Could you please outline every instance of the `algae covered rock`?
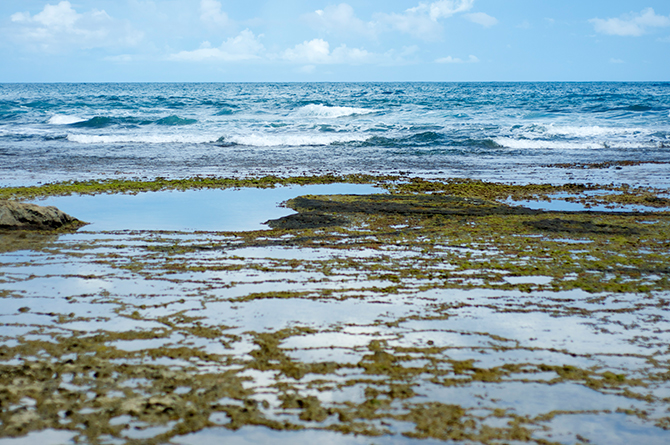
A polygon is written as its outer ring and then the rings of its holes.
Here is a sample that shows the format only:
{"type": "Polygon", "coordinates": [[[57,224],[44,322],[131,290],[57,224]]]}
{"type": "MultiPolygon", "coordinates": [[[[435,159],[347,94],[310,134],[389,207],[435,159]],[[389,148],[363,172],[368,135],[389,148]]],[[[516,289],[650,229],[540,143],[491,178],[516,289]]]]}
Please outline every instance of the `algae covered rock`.
{"type": "Polygon", "coordinates": [[[84,224],[84,223],[52,206],[42,206],[12,201],[0,201],[0,230],[49,230],[58,229],[65,226],[79,226],[84,224]]]}
{"type": "Polygon", "coordinates": [[[311,229],[338,226],[348,223],[346,219],[315,212],[311,212],[309,213],[299,213],[264,222],[273,229],[311,229]]]}

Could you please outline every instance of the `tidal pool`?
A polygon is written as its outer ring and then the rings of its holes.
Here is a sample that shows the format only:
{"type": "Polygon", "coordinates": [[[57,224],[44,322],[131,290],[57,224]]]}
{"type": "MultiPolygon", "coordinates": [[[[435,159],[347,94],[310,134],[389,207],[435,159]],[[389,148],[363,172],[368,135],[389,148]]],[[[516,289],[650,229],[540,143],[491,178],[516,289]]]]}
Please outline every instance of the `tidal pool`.
{"type": "Polygon", "coordinates": [[[144,192],[133,194],[104,194],[92,196],[83,195],[54,197],[33,201],[36,205],[55,206],[64,212],[90,224],[83,230],[90,231],[144,230],[189,231],[235,231],[268,229],[264,222],[294,213],[290,210],[279,206],[281,202],[303,194],[364,194],[377,193],[381,191],[371,185],[359,184],[330,184],[258,189],[251,188],[144,192]]]}

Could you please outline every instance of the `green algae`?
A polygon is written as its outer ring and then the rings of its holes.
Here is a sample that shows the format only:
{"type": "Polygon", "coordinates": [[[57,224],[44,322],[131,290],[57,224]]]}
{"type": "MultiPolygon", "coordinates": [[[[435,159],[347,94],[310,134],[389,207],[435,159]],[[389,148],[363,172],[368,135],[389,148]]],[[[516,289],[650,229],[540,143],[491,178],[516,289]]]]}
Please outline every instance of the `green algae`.
{"type": "Polygon", "coordinates": [[[274,176],[239,178],[205,177],[195,177],[183,179],[169,179],[158,177],[152,180],[134,179],[118,179],[79,181],[71,181],[45,184],[37,186],[13,187],[0,188],[0,199],[31,199],[52,196],[66,196],[75,194],[90,195],[116,193],[134,194],[144,192],[150,192],[172,190],[180,191],[188,190],[241,188],[273,188],[279,186],[347,183],[356,184],[365,184],[397,180],[399,176],[378,177],[367,175],[348,175],[344,176],[330,175],[316,176],[284,177],[274,176]]]}
{"type": "Polygon", "coordinates": [[[616,168],[645,165],[667,165],[669,162],[659,161],[637,161],[626,160],[622,161],[612,161],[593,163],[563,163],[551,164],[544,166],[547,167],[558,168],[573,169],[577,168],[582,169],[601,169],[616,168]]]}
{"type": "Polygon", "coordinates": [[[117,193],[134,194],[144,192],[174,190],[178,191],[191,190],[239,188],[270,188],[285,186],[347,183],[348,184],[371,184],[386,189],[392,193],[412,193],[416,194],[439,193],[461,198],[476,198],[488,200],[551,200],[562,194],[571,195],[566,200],[581,203],[588,206],[601,205],[629,205],[634,204],[655,207],[670,207],[670,198],[658,195],[668,191],[647,187],[632,188],[626,184],[618,185],[603,185],[570,183],[558,186],[549,184],[531,184],[521,185],[485,182],[480,180],[462,179],[433,180],[399,175],[388,175],[380,176],[360,174],[340,175],[329,175],[284,177],[270,175],[262,177],[236,178],[216,177],[194,177],[182,179],[170,179],[158,177],[152,180],[138,179],[114,179],[50,183],[37,186],[13,187],[0,188],[0,199],[33,199],[51,196],[86,195],[117,193]],[[600,195],[589,194],[597,191],[606,192],[600,195]]]}
{"type": "MultiPolygon", "coordinates": [[[[41,252],[47,266],[56,257],[105,269],[102,273],[39,272],[34,262],[3,264],[1,299],[21,298],[26,291],[13,286],[36,278],[11,272],[23,268],[64,280],[120,280],[129,290],[71,291],[68,302],[114,307],[115,318],[141,324],[123,329],[70,330],[71,322],[95,319],[84,312],[50,312],[54,323],[38,322],[25,334],[2,338],[0,346],[0,437],[19,437],[38,430],[61,429],[75,432],[81,443],[103,443],[102,436],[130,442],[129,433],[137,428],[162,427],[144,443],[163,443],[216,426],[236,430],[249,425],[279,430],[321,429],[371,437],[401,434],[410,439],[428,439],[472,443],[552,443],[539,437],[553,418],[563,415],[607,414],[608,410],[553,410],[523,416],[475,388],[530,384],[555,388],[571,384],[600,395],[621,399],[612,409],[666,429],[668,400],[663,397],[670,370],[660,329],[668,316],[670,221],[668,212],[546,212],[505,204],[506,199],[545,199],[557,193],[597,191],[598,186],[514,186],[459,180],[441,181],[357,177],[351,180],[380,181],[392,194],[361,196],[302,196],[286,203],[301,214],[319,213],[328,224],[281,226],[262,231],[231,233],[120,232],[62,240],[53,235],[31,235],[15,250],[41,252]],[[634,332],[643,319],[653,327],[644,335],[630,334],[627,339],[645,352],[575,352],[566,347],[535,345],[536,341],[489,332],[486,325],[462,329],[451,325],[469,310],[514,315],[534,314],[587,323],[607,337],[611,331],[634,332]],[[334,304],[350,300],[384,305],[403,298],[411,309],[400,315],[381,315],[364,326],[368,330],[354,336],[357,323],[323,324],[318,319],[253,330],[237,323],[234,313],[250,305],[302,303],[334,304]],[[431,401],[431,389],[471,389],[482,405],[478,409],[447,400],[431,401]],[[432,302],[427,294],[452,290],[489,292],[487,299],[432,302]],[[321,347],[299,347],[301,341],[347,333],[358,341],[321,347]],[[424,342],[401,343],[424,321],[424,342]],[[319,356],[309,359],[299,354],[346,352],[349,360],[319,356]],[[464,338],[463,343],[436,343],[442,334],[464,338]],[[603,362],[640,360],[642,365],[603,366],[603,362]],[[211,313],[231,313],[226,323],[210,321],[211,313]],[[561,293],[577,290],[590,296],[582,301],[561,293]],[[163,287],[155,292],[131,285],[144,282],[163,287]],[[638,402],[656,410],[653,414],[629,407],[638,402]],[[268,255],[247,256],[245,249],[260,249],[268,255]],[[503,356],[502,363],[486,363],[493,356],[503,356]],[[272,252],[295,252],[285,257],[272,252]],[[411,426],[399,430],[395,422],[411,426]]],[[[17,308],[21,316],[42,313],[31,303],[17,308]]],[[[182,185],[157,182],[150,186],[177,189],[182,185]]],[[[282,185],[272,179],[251,186],[282,185]]],[[[628,190],[631,195],[653,192],[628,190]]]]}

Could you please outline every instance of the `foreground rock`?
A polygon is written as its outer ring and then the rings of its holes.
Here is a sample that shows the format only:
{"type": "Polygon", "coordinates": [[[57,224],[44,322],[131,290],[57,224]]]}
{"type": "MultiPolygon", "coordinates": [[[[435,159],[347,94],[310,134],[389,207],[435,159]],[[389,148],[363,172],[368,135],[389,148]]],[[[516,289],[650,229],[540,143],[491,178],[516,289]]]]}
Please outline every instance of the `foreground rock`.
{"type": "Polygon", "coordinates": [[[0,201],[0,230],[53,230],[68,226],[78,227],[84,224],[84,223],[52,206],[48,207],[11,201],[0,201]]]}

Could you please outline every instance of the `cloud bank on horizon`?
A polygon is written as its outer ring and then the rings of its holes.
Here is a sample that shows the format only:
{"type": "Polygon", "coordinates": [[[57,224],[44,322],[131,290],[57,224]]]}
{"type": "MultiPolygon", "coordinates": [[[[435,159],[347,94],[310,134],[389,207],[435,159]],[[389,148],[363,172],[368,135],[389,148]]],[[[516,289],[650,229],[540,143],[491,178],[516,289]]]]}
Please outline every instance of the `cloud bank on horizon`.
{"type": "Polygon", "coordinates": [[[272,80],[670,80],[670,13],[670,5],[654,0],[627,2],[631,10],[621,10],[612,2],[595,0],[587,5],[570,0],[554,6],[523,0],[508,7],[495,0],[379,1],[324,2],[315,9],[316,2],[270,0],[245,4],[223,0],[123,0],[111,3],[105,0],[54,1],[34,0],[4,0],[0,8],[0,56],[11,62],[0,69],[0,81],[31,81],[272,80]],[[39,74],[34,69],[50,63],[52,70],[39,74]]]}

